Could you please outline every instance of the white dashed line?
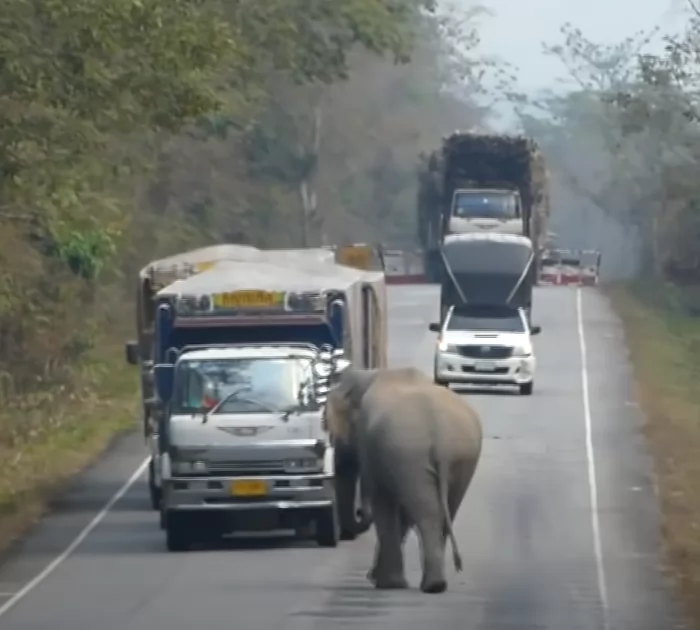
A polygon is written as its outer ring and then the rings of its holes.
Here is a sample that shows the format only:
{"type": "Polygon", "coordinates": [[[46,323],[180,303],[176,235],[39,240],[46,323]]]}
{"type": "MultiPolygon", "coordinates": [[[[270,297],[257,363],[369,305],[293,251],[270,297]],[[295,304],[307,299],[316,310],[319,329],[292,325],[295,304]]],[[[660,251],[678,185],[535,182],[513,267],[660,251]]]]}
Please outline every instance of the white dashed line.
{"type": "Polygon", "coordinates": [[[598,510],[598,490],[596,472],[596,464],[592,433],[592,419],[590,407],[590,399],[588,373],[587,352],[583,319],[582,290],[578,287],[576,297],[577,324],[581,359],[581,377],[585,431],[586,452],[591,510],[591,519],[598,588],[603,615],[603,624],[604,630],[610,630],[608,593],[603,558],[599,515],[598,510]]]}
{"type": "Polygon", "coordinates": [[[128,491],[136,482],[147,468],[150,458],[147,458],[116,493],[112,497],[101,510],[83,529],[64,551],[58,556],[37,575],[16,593],[12,594],[9,600],[0,606],[0,618],[2,617],[53,573],[61,564],[66,561],[91,533],[105,518],[114,506],[128,491]]]}

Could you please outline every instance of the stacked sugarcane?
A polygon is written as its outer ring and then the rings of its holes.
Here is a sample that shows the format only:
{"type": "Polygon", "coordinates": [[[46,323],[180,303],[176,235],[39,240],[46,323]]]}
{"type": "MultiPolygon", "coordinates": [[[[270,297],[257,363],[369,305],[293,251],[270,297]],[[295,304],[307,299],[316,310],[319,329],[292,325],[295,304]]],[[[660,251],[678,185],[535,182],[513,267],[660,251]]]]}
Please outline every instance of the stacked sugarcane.
{"type": "Polygon", "coordinates": [[[443,139],[441,151],[434,153],[428,165],[431,181],[440,183],[433,186],[432,193],[439,197],[439,203],[445,213],[449,207],[454,189],[471,187],[519,189],[525,211],[533,213],[535,233],[538,237],[546,228],[549,212],[549,201],[547,191],[547,176],[544,158],[536,142],[532,139],[522,135],[490,134],[457,131],[443,139]]]}
{"type": "Polygon", "coordinates": [[[444,138],[441,149],[421,156],[418,171],[418,189],[417,200],[419,241],[424,248],[430,248],[437,235],[444,216],[448,214],[454,190],[458,188],[502,188],[519,190],[526,214],[532,214],[533,237],[538,243],[546,232],[550,209],[547,187],[547,176],[544,158],[535,141],[522,135],[490,134],[458,131],[444,138]]]}

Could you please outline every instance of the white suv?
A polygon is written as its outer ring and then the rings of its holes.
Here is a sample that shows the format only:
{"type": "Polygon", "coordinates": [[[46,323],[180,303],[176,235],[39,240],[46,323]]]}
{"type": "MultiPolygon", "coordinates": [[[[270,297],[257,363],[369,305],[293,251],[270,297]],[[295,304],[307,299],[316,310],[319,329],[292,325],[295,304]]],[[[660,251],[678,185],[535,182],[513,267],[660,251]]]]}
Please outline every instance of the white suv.
{"type": "Polygon", "coordinates": [[[517,385],[522,395],[530,395],[533,391],[536,362],[531,337],[541,332],[540,326],[529,326],[526,312],[522,308],[515,309],[503,306],[466,306],[451,307],[448,311],[443,325],[430,324],[429,330],[439,333],[435,355],[434,380],[438,384],[447,386],[451,383],[502,385],[517,385]]]}

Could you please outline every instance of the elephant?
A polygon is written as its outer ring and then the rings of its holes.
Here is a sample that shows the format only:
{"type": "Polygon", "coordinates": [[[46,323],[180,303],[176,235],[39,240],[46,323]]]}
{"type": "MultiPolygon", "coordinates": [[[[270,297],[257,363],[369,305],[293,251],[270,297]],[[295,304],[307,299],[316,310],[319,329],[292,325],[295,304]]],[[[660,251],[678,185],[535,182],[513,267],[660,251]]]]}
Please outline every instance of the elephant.
{"type": "Polygon", "coordinates": [[[448,588],[445,573],[445,550],[448,537],[451,543],[455,570],[462,571],[462,560],[452,528],[452,523],[474,475],[481,452],[483,436],[480,417],[465,400],[450,390],[437,386],[424,374],[415,368],[387,368],[368,370],[348,368],[338,379],[329,393],[326,405],[327,425],[331,435],[356,449],[359,462],[361,483],[370,505],[377,538],[373,564],[366,577],[378,589],[408,589],[404,571],[403,544],[410,529],[415,528],[421,543],[422,577],[420,588],[424,593],[442,593],[448,588]]]}

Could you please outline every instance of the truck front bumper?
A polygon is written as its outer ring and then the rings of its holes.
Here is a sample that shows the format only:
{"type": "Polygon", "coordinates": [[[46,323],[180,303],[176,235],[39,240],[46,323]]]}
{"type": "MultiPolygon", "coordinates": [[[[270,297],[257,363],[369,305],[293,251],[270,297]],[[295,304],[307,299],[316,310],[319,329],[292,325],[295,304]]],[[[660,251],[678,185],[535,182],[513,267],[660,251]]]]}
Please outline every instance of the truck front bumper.
{"type": "Polygon", "coordinates": [[[332,506],[335,500],[335,487],[333,475],[325,474],[314,474],[310,475],[290,475],[251,477],[174,477],[163,481],[163,492],[164,508],[169,511],[244,512],[278,510],[311,510],[332,506]]]}

